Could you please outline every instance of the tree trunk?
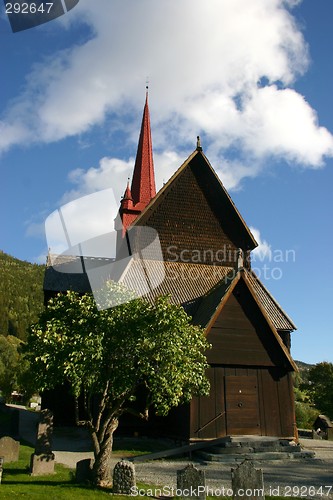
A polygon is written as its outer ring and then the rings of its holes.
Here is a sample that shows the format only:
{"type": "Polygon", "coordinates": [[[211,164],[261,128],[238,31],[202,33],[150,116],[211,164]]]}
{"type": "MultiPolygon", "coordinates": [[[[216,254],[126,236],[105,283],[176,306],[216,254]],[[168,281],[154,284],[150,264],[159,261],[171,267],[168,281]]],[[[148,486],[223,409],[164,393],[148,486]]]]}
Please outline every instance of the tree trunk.
{"type": "Polygon", "coordinates": [[[111,486],[112,480],[111,468],[110,463],[112,451],[113,443],[113,432],[117,429],[118,425],[118,418],[111,419],[111,421],[105,433],[105,436],[103,440],[100,444],[100,450],[96,457],[94,464],[93,471],[93,480],[95,485],[102,486],[111,486]]]}

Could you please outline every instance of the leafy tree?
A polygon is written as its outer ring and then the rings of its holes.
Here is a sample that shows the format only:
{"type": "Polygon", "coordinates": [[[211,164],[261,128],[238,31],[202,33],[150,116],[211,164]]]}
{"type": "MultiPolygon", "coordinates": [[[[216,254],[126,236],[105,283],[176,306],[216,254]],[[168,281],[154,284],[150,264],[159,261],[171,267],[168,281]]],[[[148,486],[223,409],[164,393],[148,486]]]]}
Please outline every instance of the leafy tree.
{"type": "Polygon", "coordinates": [[[28,366],[21,353],[21,346],[22,342],[17,338],[13,336],[6,336],[0,335],[0,390],[6,402],[9,402],[11,398],[11,393],[15,390],[19,392],[24,392],[23,385],[24,374],[27,372],[28,366]]]}
{"type": "Polygon", "coordinates": [[[110,468],[109,461],[112,449],[114,432],[117,428],[120,417],[127,411],[131,411],[131,404],[140,388],[144,388],[146,400],[138,414],[148,420],[149,410],[152,406],[159,415],[166,415],[171,408],[188,401],[195,395],[209,393],[209,383],[205,376],[207,365],[204,353],[209,346],[201,329],[191,324],[190,319],[181,307],[170,304],[168,297],[160,297],[152,304],[132,296],[119,285],[109,282],[107,294],[111,303],[115,304],[115,297],[120,300],[117,306],[99,311],[92,296],[88,294],[82,296],[70,291],[51,300],[39,320],[30,330],[27,355],[32,367],[38,390],[52,389],[60,383],[68,382],[76,398],[83,394],[86,416],[80,423],[89,428],[94,448],[95,461],[93,473],[95,484],[107,484],[110,480],[110,468]],[[98,396],[98,409],[93,411],[92,403],[98,396]]]}
{"type": "Polygon", "coordinates": [[[314,407],[307,403],[299,401],[295,401],[296,424],[299,429],[312,429],[314,423],[320,412],[314,408],[314,407]]]}
{"type": "Polygon", "coordinates": [[[321,362],[312,367],[308,372],[305,383],[301,384],[301,389],[306,392],[310,400],[322,413],[326,414],[329,418],[333,419],[333,363],[327,362],[321,362]]]}

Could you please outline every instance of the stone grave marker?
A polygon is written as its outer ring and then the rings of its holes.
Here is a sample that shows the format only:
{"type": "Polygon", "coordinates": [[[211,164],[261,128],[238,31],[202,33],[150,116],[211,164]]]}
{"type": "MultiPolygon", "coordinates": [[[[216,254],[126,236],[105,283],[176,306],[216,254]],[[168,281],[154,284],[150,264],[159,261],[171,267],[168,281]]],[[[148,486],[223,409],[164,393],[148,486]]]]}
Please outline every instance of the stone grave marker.
{"type": "Polygon", "coordinates": [[[264,500],[264,492],[263,473],[262,469],[255,469],[254,464],[251,460],[245,460],[236,468],[231,470],[232,481],[233,499],[252,500],[264,500]]]}
{"type": "Polygon", "coordinates": [[[5,437],[0,438],[0,456],[3,457],[4,461],[7,462],[14,462],[18,460],[19,458],[19,451],[20,445],[19,441],[14,440],[13,438],[8,436],[3,436],[5,437]]]}
{"type": "Polygon", "coordinates": [[[113,494],[124,494],[131,495],[136,487],[135,468],[133,463],[122,460],[115,465],[113,473],[113,494]]]}
{"type": "Polygon", "coordinates": [[[53,413],[46,409],[40,412],[40,420],[38,425],[36,442],[34,454],[31,455],[30,470],[31,475],[38,476],[36,475],[54,474],[54,455],[52,451],[53,418],[53,413]]]}
{"type": "Polygon", "coordinates": [[[197,498],[201,500],[206,500],[206,491],[205,472],[197,469],[193,464],[190,464],[183,469],[177,471],[177,490],[180,490],[183,494],[180,498],[197,498]]]}
{"type": "Polygon", "coordinates": [[[17,440],[19,440],[19,430],[20,414],[18,409],[12,409],[10,416],[10,436],[17,440]]]}
{"type": "Polygon", "coordinates": [[[94,464],[94,459],[93,459],[87,458],[89,459],[84,459],[77,462],[76,465],[76,470],[75,479],[77,483],[83,483],[83,482],[91,480],[93,464],[94,464]]]}

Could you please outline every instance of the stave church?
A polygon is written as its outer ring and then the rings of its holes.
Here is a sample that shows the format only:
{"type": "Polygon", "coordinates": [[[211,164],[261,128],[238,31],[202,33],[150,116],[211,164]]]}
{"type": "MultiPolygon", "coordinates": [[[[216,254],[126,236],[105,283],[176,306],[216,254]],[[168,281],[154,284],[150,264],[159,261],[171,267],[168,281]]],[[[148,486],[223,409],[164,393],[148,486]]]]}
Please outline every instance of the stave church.
{"type": "MultiPolygon", "coordinates": [[[[209,366],[207,373],[211,387],[209,396],[193,398],[191,403],[172,410],[168,417],[154,418],[148,423],[130,416],[121,423],[120,430],[176,438],[183,441],[218,438],[233,435],[275,436],[293,439],[296,434],[292,373],[298,370],[290,353],[290,333],[296,329],[295,325],[251,269],[251,253],[257,246],[255,239],[203,151],[198,137],[196,148],[164,186],[156,194],[151,129],[147,92],[131,185],[126,186],[115,223],[118,256],[129,247],[129,234],[138,235],[143,228],[151,228],[159,237],[160,253],[146,251],[144,260],[135,258],[143,248],[150,248],[149,236],[130,238],[135,243],[130,247],[132,254],[118,280],[136,290],[149,301],[162,294],[169,294],[173,303],[182,305],[194,323],[204,328],[208,340],[212,347],[206,355],[209,366]]],[[[44,284],[45,302],[57,293],[71,289],[84,293],[92,290],[84,266],[81,273],[67,272],[65,262],[57,266],[47,265],[44,284]]],[[[54,411],[54,399],[48,401],[46,396],[46,405],[54,411]]]]}

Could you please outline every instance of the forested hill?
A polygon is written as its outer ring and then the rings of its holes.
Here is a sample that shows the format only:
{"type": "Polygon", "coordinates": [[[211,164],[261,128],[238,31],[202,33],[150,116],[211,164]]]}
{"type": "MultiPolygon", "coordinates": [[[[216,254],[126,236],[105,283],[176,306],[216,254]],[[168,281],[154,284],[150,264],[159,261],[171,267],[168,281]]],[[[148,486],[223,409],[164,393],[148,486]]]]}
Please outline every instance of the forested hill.
{"type": "Polygon", "coordinates": [[[30,263],[26,261],[22,261],[0,251],[0,334],[5,335],[13,335],[25,340],[27,327],[37,319],[39,313],[43,307],[43,282],[45,266],[30,263]]]}

